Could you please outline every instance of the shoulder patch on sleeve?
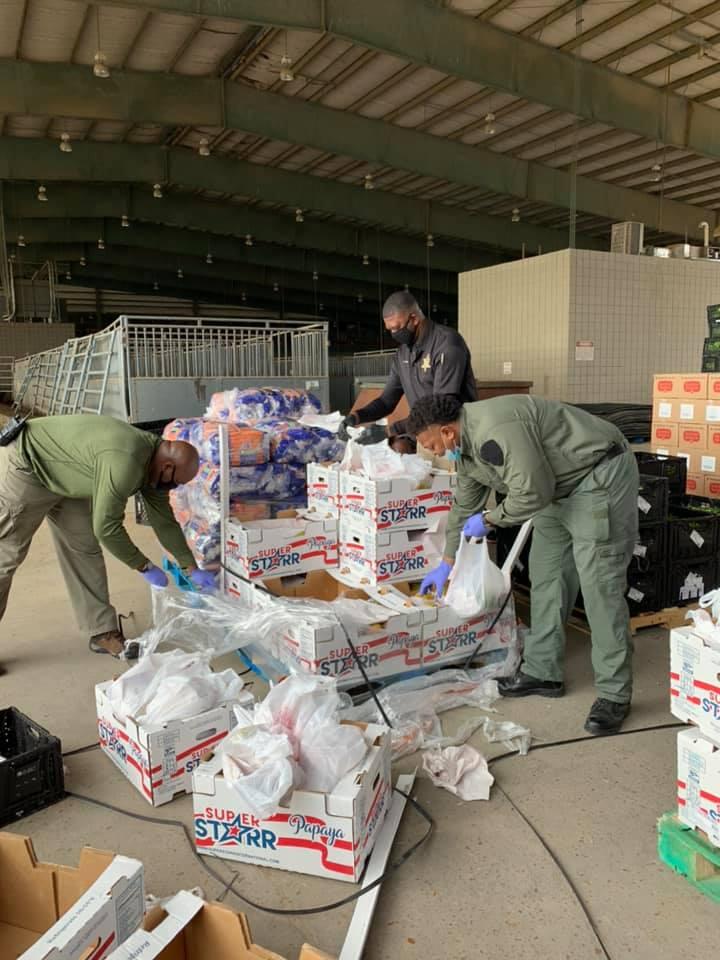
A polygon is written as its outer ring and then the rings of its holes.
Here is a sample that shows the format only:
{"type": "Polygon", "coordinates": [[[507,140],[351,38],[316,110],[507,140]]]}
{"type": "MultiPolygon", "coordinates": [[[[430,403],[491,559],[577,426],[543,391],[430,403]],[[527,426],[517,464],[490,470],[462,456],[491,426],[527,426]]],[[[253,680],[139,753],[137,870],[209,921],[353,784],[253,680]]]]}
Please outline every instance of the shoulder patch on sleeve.
{"type": "Polygon", "coordinates": [[[502,449],[495,440],[490,440],[483,443],[480,449],[480,456],[483,461],[495,466],[502,466],[504,463],[504,457],[502,449]]]}

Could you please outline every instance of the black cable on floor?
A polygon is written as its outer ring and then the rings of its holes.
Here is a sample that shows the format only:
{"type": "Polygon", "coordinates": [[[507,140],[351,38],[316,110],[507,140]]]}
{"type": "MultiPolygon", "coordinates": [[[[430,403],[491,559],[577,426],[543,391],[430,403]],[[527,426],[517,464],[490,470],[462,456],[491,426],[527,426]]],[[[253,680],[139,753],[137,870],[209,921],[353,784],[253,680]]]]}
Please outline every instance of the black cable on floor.
{"type": "Polygon", "coordinates": [[[236,877],[229,882],[218,872],[212,868],[198,852],[189,829],[183,821],[172,819],[159,818],[132,812],[103,801],[70,791],[66,791],[65,797],[79,800],[124,816],[143,822],[159,825],[176,827],[182,830],[194,856],[208,874],[226,890],[230,890],[244,904],[260,911],[282,916],[308,916],[332,911],[355,901],[380,885],[390,874],[394,872],[410,859],[419,848],[424,845],[434,831],[435,823],[432,817],[415,799],[394,786],[393,790],[403,796],[406,800],[427,823],[427,828],[423,835],[416,841],[395,861],[390,863],[376,880],[342,899],[323,905],[306,908],[275,908],[257,902],[238,892],[234,885],[236,877]]]}
{"type": "Polygon", "coordinates": [[[65,758],[74,756],[86,753],[99,748],[100,746],[99,741],[91,744],[81,747],[70,750],[66,752],[62,753],[62,757],[65,758]]]}

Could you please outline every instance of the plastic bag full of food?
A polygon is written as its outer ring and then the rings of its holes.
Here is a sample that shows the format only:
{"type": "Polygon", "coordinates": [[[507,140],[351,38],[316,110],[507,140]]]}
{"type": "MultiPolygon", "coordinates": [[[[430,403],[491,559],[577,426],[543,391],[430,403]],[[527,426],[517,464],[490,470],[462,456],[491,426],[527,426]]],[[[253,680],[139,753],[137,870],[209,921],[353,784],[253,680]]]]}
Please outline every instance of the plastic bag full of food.
{"type": "Polygon", "coordinates": [[[341,460],[346,446],[335,434],[319,427],[302,425],[298,421],[274,419],[256,422],[253,426],[268,435],[270,444],[270,457],[275,463],[294,464],[305,464],[315,462],[336,462],[341,460]]]}
{"type": "Polygon", "coordinates": [[[470,617],[485,611],[498,609],[502,604],[510,588],[509,580],[490,558],[487,539],[478,540],[462,537],[450,579],[445,601],[460,617],[470,617]]]}
{"type": "MultiPolygon", "coordinates": [[[[167,440],[181,440],[191,443],[198,451],[201,461],[219,467],[220,454],[219,423],[199,418],[192,419],[177,419],[165,426],[162,437],[167,440]]],[[[270,436],[268,432],[247,425],[228,423],[227,428],[229,463],[231,467],[250,466],[267,463],[270,458],[270,436]]]]}
{"type": "Polygon", "coordinates": [[[206,419],[239,423],[270,418],[282,418],[297,419],[305,414],[321,413],[321,403],[315,396],[305,391],[286,388],[255,388],[235,389],[214,394],[206,413],[206,419]]]}

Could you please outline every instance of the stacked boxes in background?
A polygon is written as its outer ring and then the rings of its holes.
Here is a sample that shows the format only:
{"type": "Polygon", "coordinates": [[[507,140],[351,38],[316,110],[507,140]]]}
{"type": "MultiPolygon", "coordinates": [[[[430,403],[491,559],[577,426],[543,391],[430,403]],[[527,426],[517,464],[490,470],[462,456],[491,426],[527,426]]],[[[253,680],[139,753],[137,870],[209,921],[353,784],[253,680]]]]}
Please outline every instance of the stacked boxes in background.
{"type": "Polygon", "coordinates": [[[651,433],[652,451],[658,454],[683,457],[687,463],[688,485],[686,491],[689,495],[720,498],[720,374],[663,374],[654,376],[653,417],[651,433]]]}
{"type": "Polygon", "coordinates": [[[712,373],[720,373],[720,304],[716,304],[707,306],[708,336],[704,342],[702,362],[702,371],[712,373]]]}

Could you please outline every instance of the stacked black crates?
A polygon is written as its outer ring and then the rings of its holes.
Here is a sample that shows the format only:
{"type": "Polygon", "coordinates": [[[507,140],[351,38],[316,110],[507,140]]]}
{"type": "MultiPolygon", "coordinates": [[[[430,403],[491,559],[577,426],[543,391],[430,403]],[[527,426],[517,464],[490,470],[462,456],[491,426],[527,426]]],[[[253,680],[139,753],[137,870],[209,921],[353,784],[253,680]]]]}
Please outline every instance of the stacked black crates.
{"type": "Polygon", "coordinates": [[[704,344],[702,363],[702,372],[720,373],[720,304],[707,306],[708,334],[710,335],[705,339],[704,344]]]}
{"type": "Polygon", "coordinates": [[[7,824],[62,799],[64,795],[64,774],[60,740],[13,707],[0,709],[0,826],[7,824]]]}

